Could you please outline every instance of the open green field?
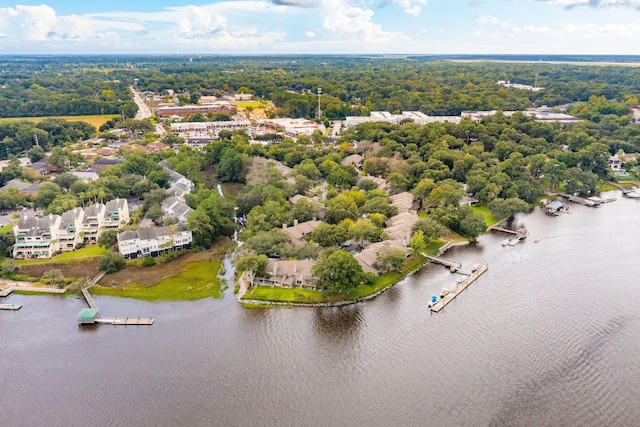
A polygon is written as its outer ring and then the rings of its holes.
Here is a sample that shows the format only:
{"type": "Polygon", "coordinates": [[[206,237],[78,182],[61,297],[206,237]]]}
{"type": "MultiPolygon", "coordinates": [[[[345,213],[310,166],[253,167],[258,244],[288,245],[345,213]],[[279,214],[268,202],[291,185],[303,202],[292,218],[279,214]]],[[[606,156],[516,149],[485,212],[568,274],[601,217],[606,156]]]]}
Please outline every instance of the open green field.
{"type": "Polygon", "coordinates": [[[36,259],[16,260],[16,264],[18,267],[23,266],[56,263],[61,264],[87,261],[88,258],[92,258],[104,256],[109,252],[109,250],[99,246],[95,245],[93,246],[88,246],[84,248],[69,252],[66,252],[49,259],[36,259]]]}
{"type": "Polygon", "coordinates": [[[216,274],[221,264],[221,260],[205,260],[186,264],[179,273],[162,278],[159,283],[151,286],[144,286],[134,283],[116,287],[95,286],[91,292],[97,295],[104,295],[128,298],[133,298],[151,301],[194,300],[206,298],[222,298],[221,284],[216,274]]]}
{"type": "Polygon", "coordinates": [[[50,116],[28,117],[6,118],[0,118],[0,123],[7,123],[21,121],[25,121],[38,122],[45,119],[63,119],[69,121],[83,121],[88,123],[92,125],[97,128],[104,124],[107,121],[115,117],[119,117],[119,114],[108,114],[104,115],[96,115],[74,116],[50,116]]]}
{"type": "Polygon", "coordinates": [[[488,227],[489,227],[501,221],[501,218],[495,217],[488,208],[488,207],[481,205],[472,206],[474,213],[478,214],[478,213],[482,215],[484,217],[485,223],[488,227]]]}
{"type": "Polygon", "coordinates": [[[258,101],[238,101],[233,103],[235,106],[240,109],[245,108],[243,109],[250,108],[256,109],[261,108],[265,108],[268,106],[266,103],[258,101]]]}

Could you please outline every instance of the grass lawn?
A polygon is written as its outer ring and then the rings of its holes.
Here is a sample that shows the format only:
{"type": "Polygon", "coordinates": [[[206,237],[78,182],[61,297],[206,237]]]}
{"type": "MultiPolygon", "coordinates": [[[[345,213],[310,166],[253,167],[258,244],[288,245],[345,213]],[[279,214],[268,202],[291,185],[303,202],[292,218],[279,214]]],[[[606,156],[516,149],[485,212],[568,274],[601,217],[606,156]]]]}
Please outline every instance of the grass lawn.
{"type": "MultiPolygon", "coordinates": [[[[429,262],[425,257],[412,257],[405,262],[401,272],[393,271],[382,274],[378,276],[374,283],[370,284],[362,284],[347,294],[328,297],[323,296],[321,291],[306,290],[295,288],[284,288],[258,287],[250,289],[243,297],[243,299],[294,303],[320,303],[346,301],[354,301],[374,294],[393,285],[404,278],[410,273],[420,268],[429,262]]],[[[436,254],[438,250],[443,244],[443,242],[433,242],[427,251],[430,253],[436,254]]],[[[258,308],[265,308],[266,306],[259,305],[258,308]]],[[[254,308],[253,304],[250,308],[254,308]]]]}
{"type": "Polygon", "coordinates": [[[149,301],[192,300],[207,298],[218,298],[222,296],[220,282],[217,273],[222,261],[216,259],[187,263],[179,273],[162,278],[157,284],[150,286],[143,286],[135,283],[124,285],[120,287],[109,287],[97,286],[93,288],[91,292],[97,295],[106,295],[120,297],[141,299],[149,301]]]}
{"type": "Polygon", "coordinates": [[[92,258],[106,255],[109,251],[102,247],[95,245],[91,246],[88,246],[78,250],[63,253],[50,259],[38,259],[16,260],[16,263],[19,267],[22,266],[55,263],[67,263],[82,262],[87,260],[87,258],[92,258]]]}
{"type": "Polygon", "coordinates": [[[0,232],[12,231],[13,229],[14,223],[10,223],[0,228],[0,232]]]}
{"type": "Polygon", "coordinates": [[[486,225],[489,227],[501,221],[502,219],[494,216],[491,212],[486,206],[482,205],[477,205],[472,207],[475,214],[481,214],[484,218],[486,225]]]}
{"type": "Polygon", "coordinates": [[[108,114],[104,115],[96,115],[74,116],[50,116],[28,117],[6,118],[0,118],[0,123],[4,123],[22,121],[31,121],[36,123],[45,119],[63,119],[69,121],[83,121],[88,123],[92,125],[97,128],[99,127],[107,121],[115,117],[119,117],[119,114],[108,114]]]}

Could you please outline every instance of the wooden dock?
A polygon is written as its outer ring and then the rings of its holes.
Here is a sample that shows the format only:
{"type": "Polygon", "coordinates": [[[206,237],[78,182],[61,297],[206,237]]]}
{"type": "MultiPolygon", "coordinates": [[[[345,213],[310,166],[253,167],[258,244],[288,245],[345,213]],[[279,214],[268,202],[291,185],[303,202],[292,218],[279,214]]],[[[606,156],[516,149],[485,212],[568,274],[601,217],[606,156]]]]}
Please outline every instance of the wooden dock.
{"type": "Polygon", "coordinates": [[[596,206],[599,204],[592,200],[585,198],[577,196],[564,193],[559,193],[558,195],[572,202],[580,204],[585,206],[592,207],[596,206]]]}
{"type": "Polygon", "coordinates": [[[443,265],[449,268],[451,272],[455,272],[459,269],[461,268],[461,264],[458,262],[437,257],[433,256],[427,255],[423,253],[423,257],[424,256],[432,262],[438,264],[443,265]]]}
{"type": "Polygon", "coordinates": [[[95,323],[103,324],[120,325],[128,326],[129,325],[151,325],[154,323],[154,319],[150,317],[148,318],[139,318],[141,317],[133,318],[127,318],[129,317],[121,318],[116,318],[110,319],[104,318],[100,318],[96,319],[95,323]]]}
{"type": "Polygon", "coordinates": [[[19,310],[22,306],[19,304],[0,304],[0,310],[19,310]]]}
{"type": "Polygon", "coordinates": [[[494,225],[490,227],[489,226],[489,230],[494,231],[498,231],[506,233],[515,235],[516,236],[518,240],[522,240],[526,238],[528,234],[525,231],[523,234],[523,232],[507,229],[498,225],[494,225]]]}
{"type": "Polygon", "coordinates": [[[471,273],[467,278],[457,285],[455,289],[451,291],[437,302],[429,308],[433,312],[438,312],[443,309],[446,305],[454,299],[465,289],[479,277],[485,272],[487,271],[488,267],[487,265],[481,265],[476,271],[471,273]]]}
{"type": "Polygon", "coordinates": [[[97,307],[92,297],[89,292],[88,287],[84,287],[80,289],[84,297],[90,308],[97,308],[97,307]]]}

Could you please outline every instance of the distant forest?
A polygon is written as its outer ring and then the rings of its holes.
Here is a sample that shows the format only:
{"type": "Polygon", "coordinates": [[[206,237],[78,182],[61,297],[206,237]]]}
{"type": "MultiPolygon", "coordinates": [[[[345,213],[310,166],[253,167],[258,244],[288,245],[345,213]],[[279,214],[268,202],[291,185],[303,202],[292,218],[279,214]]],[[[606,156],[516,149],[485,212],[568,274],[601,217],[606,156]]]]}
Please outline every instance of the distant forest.
{"type": "MultiPolygon", "coordinates": [[[[295,117],[315,117],[317,112],[317,88],[322,87],[321,109],[326,119],[340,119],[352,115],[364,115],[376,110],[395,112],[406,110],[418,110],[431,115],[456,115],[465,110],[518,110],[541,105],[555,106],[575,102],[587,102],[591,96],[602,97],[607,101],[629,105],[635,102],[640,86],[637,68],[619,65],[590,66],[541,62],[491,62],[482,60],[525,60],[530,57],[511,56],[503,57],[430,56],[424,57],[260,56],[247,57],[190,56],[126,56],[122,57],[100,56],[68,57],[0,57],[0,117],[20,117],[124,113],[131,118],[137,109],[127,88],[136,81],[139,89],[160,92],[170,89],[195,95],[220,95],[241,90],[274,101],[277,115],[295,117]],[[535,92],[506,88],[495,84],[499,80],[545,87],[545,91],[535,92]],[[473,62],[456,62],[465,59],[473,62]]],[[[550,57],[538,58],[545,61],[612,62],[638,59],[626,57],[550,57]]]]}

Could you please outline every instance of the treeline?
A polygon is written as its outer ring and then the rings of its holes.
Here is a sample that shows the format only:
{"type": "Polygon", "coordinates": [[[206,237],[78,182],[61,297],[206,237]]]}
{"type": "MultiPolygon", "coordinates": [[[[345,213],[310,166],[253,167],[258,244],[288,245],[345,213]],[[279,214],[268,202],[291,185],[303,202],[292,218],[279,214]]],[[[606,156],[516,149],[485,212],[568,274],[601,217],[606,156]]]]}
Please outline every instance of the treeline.
{"type": "Polygon", "coordinates": [[[129,79],[125,81],[114,76],[112,70],[96,59],[89,63],[83,58],[4,58],[0,63],[0,102],[2,106],[0,117],[23,117],[110,114],[124,114],[128,117],[133,117],[138,109],[132,99],[128,87],[133,81],[129,79]]]}
{"type": "Polygon", "coordinates": [[[61,146],[68,142],[76,142],[79,140],[88,138],[96,131],[95,127],[85,122],[73,122],[60,119],[46,119],[36,123],[28,121],[23,121],[0,123],[0,159],[6,159],[11,155],[19,155],[30,149],[37,144],[43,147],[50,147],[61,146]]]}

